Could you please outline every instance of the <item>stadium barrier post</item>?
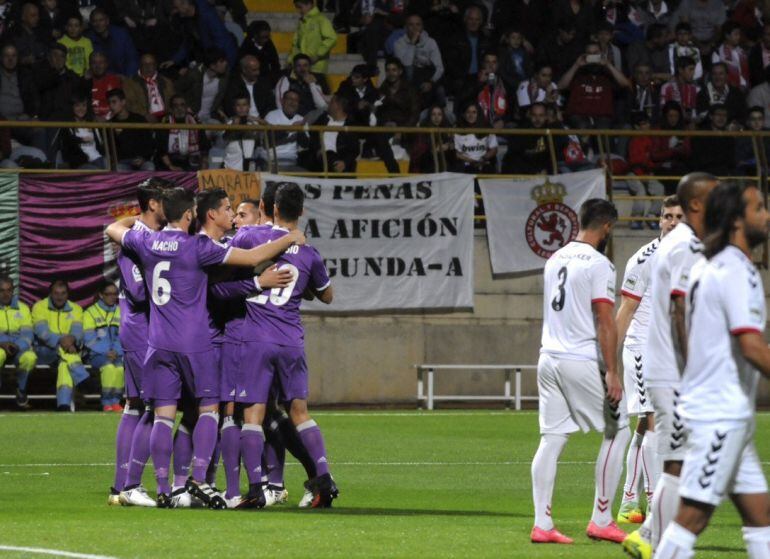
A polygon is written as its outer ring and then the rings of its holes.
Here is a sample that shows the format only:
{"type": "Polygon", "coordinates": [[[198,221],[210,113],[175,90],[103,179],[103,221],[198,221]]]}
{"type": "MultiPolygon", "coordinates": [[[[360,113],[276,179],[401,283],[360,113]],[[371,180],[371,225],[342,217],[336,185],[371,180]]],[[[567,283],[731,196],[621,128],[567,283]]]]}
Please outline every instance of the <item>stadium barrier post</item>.
{"type": "Polygon", "coordinates": [[[515,411],[521,411],[521,368],[515,368],[515,411]]]}
{"type": "Polygon", "coordinates": [[[417,401],[418,409],[423,409],[425,396],[424,395],[424,371],[422,366],[417,366],[417,401]]]}
{"type": "Polygon", "coordinates": [[[505,369],[505,380],[504,389],[505,405],[507,410],[510,410],[511,404],[511,369],[505,369]]]}
{"type": "Polygon", "coordinates": [[[434,371],[433,367],[428,369],[427,382],[428,383],[427,390],[427,410],[434,410],[434,371]]]}

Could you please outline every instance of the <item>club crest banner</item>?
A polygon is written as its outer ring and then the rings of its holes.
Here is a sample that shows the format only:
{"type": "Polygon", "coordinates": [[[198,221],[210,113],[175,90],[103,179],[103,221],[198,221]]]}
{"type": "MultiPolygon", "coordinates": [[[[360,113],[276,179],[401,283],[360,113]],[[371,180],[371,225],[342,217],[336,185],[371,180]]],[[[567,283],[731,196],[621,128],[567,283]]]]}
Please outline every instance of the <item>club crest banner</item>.
{"type": "Polygon", "coordinates": [[[479,184],[483,196],[487,222],[487,230],[493,274],[525,272],[542,269],[547,259],[557,250],[575,238],[579,230],[578,210],[586,199],[606,197],[606,178],[602,169],[523,180],[499,179],[480,179],[479,184]]]}
{"type": "Polygon", "coordinates": [[[262,174],[263,187],[272,182],[292,182],[300,185],[306,195],[305,212],[300,224],[310,244],[316,248],[324,259],[334,288],[334,303],[328,307],[317,301],[302,305],[305,310],[328,312],[473,308],[473,176],[447,173],[433,175],[363,180],[321,179],[262,174]]]}

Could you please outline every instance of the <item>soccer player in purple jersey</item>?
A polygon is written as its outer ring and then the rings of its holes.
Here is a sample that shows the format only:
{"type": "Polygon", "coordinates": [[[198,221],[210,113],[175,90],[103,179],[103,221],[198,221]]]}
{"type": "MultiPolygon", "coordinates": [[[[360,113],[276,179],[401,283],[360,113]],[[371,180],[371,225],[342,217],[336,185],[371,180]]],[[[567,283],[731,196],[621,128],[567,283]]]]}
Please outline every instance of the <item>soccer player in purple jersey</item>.
{"type": "MultiPolygon", "coordinates": [[[[241,451],[249,482],[249,492],[238,508],[258,508],[264,506],[265,498],[261,483],[261,459],[264,446],[263,422],[270,391],[274,378],[278,381],[280,400],[287,406],[291,418],[316,466],[317,475],[312,481],[314,507],[329,507],[338,493],[329,471],[323,436],[307,411],[308,375],[304,351],[304,332],[299,311],[301,300],[306,289],[311,289],[322,302],[331,304],[333,293],[321,255],[310,246],[290,248],[275,261],[279,269],[289,269],[294,279],[288,287],[271,291],[248,299],[246,320],[242,330],[241,359],[244,365],[239,371],[236,386],[236,401],[244,405],[244,422],[241,434],[241,451]]],[[[298,185],[289,183],[280,186],[276,192],[274,217],[276,225],[269,231],[255,229],[245,232],[239,242],[246,246],[259,245],[266,241],[271,244],[295,232],[303,209],[304,195],[298,185]]]]}
{"type": "MultiPolygon", "coordinates": [[[[149,306],[146,295],[144,277],[138,257],[128,249],[122,249],[117,258],[120,290],[119,301],[121,316],[119,335],[124,352],[124,371],[127,402],[116,434],[116,464],[114,484],[110,492],[109,503],[155,507],[155,501],[149,497],[141,483],[142,472],[150,455],[149,442],[153,419],[152,409],[148,401],[146,406],[141,392],[143,363],[147,350],[147,339],[149,323],[149,306]]],[[[159,178],[151,178],[139,185],[137,192],[140,214],[133,227],[138,230],[158,231],[164,222],[162,207],[162,190],[174,187],[172,182],[159,178]]]]}
{"type": "Polygon", "coordinates": [[[206,309],[207,267],[219,264],[252,267],[275,257],[294,243],[304,244],[304,235],[298,231],[267,245],[248,250],[228,248],[202,235],[191,236],[187,233],[195,216],[194,198],[191,192],[177,187],[164,194],[163,211],[169,224],[164,230],[154,233],[130,230],[135,220],[129,217],[107,227],[108,236],[137,254],[142,263],[150,295],[150,323],[148,339],[149,347],[145,361],[144,393],[153,400],[155,416],[150,442],[150,447],[158,485],[158,507],[171,507],[169,472],[172,449],[172,431],[178,403],[184,386],[198,401],[199,417],[192,436],[195,456],[208,458],[193,462],[193,472],[186,485],[189,492],[212,508],[225,507],[224,501],[205,481],[205,474],[218,436],[219,373],[208,329],[208,314],[206,309]]]}

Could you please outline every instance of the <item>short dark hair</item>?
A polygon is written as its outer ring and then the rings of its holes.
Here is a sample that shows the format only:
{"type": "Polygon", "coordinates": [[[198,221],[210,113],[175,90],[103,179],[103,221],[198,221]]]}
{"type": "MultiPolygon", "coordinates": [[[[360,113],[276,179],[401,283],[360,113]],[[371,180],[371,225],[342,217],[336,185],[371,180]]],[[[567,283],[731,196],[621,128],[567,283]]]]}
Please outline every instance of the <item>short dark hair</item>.
{"type": "Polygon", "coordinates": [[[583,203],[579,212],[581,230],[595,229],[608,223],[615,223],[618,218],[618,213],[616,208],[613,203],[607,200],[599,198],[592,198],[583,203]]]}
{"type": "Polygon", "coordinates": [[[222,200],[227,199],[228,195],[224,189],[218,188],[212,189],[202,190],[197,194],[195,198],[197,218],[200,226],[202,226],[206,223],[208,210],[217,210],[221,204],[222,200]]]}
{"type": "Polygon", "coordinates": [[[706,202],[705,219],[704,254],[710,259],[724,249],[729,243],[729,239],[736,220],[744,216],[746,205],[744,193],[747,188],[758,188],[753,184],[744,186],[732,181],[728,181],[719,184],[710,192],[706,202]]]}
{"type": "Polygon", "coordinates": [[[388,57],[385,62],[385,66],[391,65],[395,65],[400,68],[402,72],[403,72],[405,68],[401,60],[395,57],[388,57]]]}
{"type": "Polygon", "coordinates": [[[164,214],[168,222],[175,222],[180,220],[186,211],[191,210],[195,207],[195,197],[192,191],[180,187],[176,187],[163,192],[162,202],[164,214]]]}
{"type": "Polygon", "coordinates": [[[682,177],[679,182],[677,188],[677,195],[681,203],[680,205],[685,213],[688,213],[690,208],[689,206],[690,202],[698,197],[701,191],[700,184],[707,182],[715,182],[718,180],[713,174],[702,172],[693,172],[682,177]]]}
{"type": "Polygon", "coordinates": [[[762,114],[764,117],[765,112],[764,108],[760,106],[754,106],[750,107],[747,112],[747,114],[758,112],[762,114]]]}
{"type": "Polygon", "coordinates": [[[84,20],[80,12],[78,11],[74,11],[72,12],[71,12],[67,15],[65,23],[69,23],[69,20],[74,19],[78,21],[81,25],[83,24],[84,20]]]}
{"type": "Polygon", "coordinates": [[[653,23],[648,27],[645,38],[649,41],[656,39],[666,34],[668,28],[664,25],[659,23],[653,23]]]}
{"type": "Polygon", "coordinates": [[[111,89],[107,92],[107,96],[106,96],[108,100],[114,97],[116,97],[122,100],[126,100],[126,96],[124,90],[120,88],[113,88],[115,89],[111,89]]]}
{"type": "Polygon", "coordinates": [[[237,101],[245,99],[245,100],[249,101],[250,104],[251,100],[248,94],[247,93],[245,94],[237,94],[232,100],[232,109],[234,112],[237,101]]]}
{"type": "Polygon", "coordinates": [[[115,287],[117,290],[117,285],[113,282],[105,279],[100,282],[98,288],[98,293],[102,294],[103,293],[110,287],[115,287]]]}
{"type": "Polygon", "coordinates": [[[663,208],[668,208],[672,207],[681,206],[681,202],[676,194],[665,197],[662,203],[663,208]]]}
{"type": "Polygon", "coordinates": [[[728,20],[723,24],[721,30],[723,38],[728,35],[737,29],[741,29],[740,25],[734,21],[728,20]]]}
{"type": "Polygon", "coordinates": [[[92,20],[95,16],[100,14],[104,16],[109,20],[109,16],[108,12],[104,8],[98,7],[97,7],[90,13],[89,18],[89,20],[92,20]]]}
{"type": "Polygon", "coordinates": [[[271,31],[271,27],[268,21],[264,20],[255,20],[250,23],[247,28],[247,33],[249,36],[253,36],[263,31],[271,31]]]}
{"type": "Polygon", "coordinates": [[[149,204],[150,200],[155,200],[162,203],[163,197],[163,191],[176,187],[175,183],[169,180],[158,177],[152,177],[139,184],[137,188],[137,197],[141,213],[149,210],[149,204]]]}
{"type": "Polygon", "coordinates": [[[298,61],[299,60],[305,60],[310,64],[312,65],[311,57],[306,54],[302,53],[299,53],[294,56],[292,61],[292,65],[298,61]]]}
{"type": "Polygon", "coordinates": [[[251,198],[246,198],[239,201],[239,205],[242,204],[249,204],[255,207],[255,208],[259,208],[259,200],[251,198]]]}
{"type": "Polygon", "coordinates": [[[263,204],[265,214],[270,218],[274,217],[274,213],[275,197],[277,188],[288,183],[283,182],[267,182],[261,192],[261,200],[263,204]]]}
{"type": "Polygon", "coordinates": [[[694,58],[687,56],[678,56],[675,61],[675,67],[677,72],[686,68],[690,66],[696,66],[696,62],[694,58]]]}
{"type": "Polygon", "coordinates": [[[711,116],[716,113],[716,112],[721,110],[725,111],[729,113],[727,106],[723,103],[716,103],[712,105],[710,105],[708,111],[708,115],[711,116]]]}
{"type": "Polygon", "coordinates": [[[49,293],[50,293],[58,286],[63,286],[69,293],[69,285],[67,281],[62,279],[57,279],[52,281],[51,281],[49,285],[49,293]]]}
{"type": "Polygon", "coordinates": [[[720,61],[712,63],[711,69],[711,72],[713,72],[714,68],[718,67],[722,67],[727,73],[729,71],[728,66],[725,62],[721,61],[720,61]]]}
{"type": "Polygon", "coordinates": [[[6,284],[10,284],[13,289],[15,286],[14,282],[12,278],[9,274],[5,273],[0,273],[0,285],[6,284]]]}
{"type": "Polygon", "coordinates": [[[691,33],[692,33],[692,27],[689,23],[685,22],[679,22],[675,27],[675,33],[679,33],[681,31],[685,31],[691,33]]]}
{"type": "Polygon", "coordinates": [[[289,221],[297,221],[302,214],[304,203],[305,194],[297,183],[284,183],[276,190],[275,199],[275,204],[280,212],[281,217],[289,221]]]}
{"type": "Polygon", "coordinates": [[[221,60],[225,60],[227,59],[226,55],[223,50],[215,47],[210,49],[206,50],[203,55],[203,62],[206,67],[213,65],[221,60]]]}

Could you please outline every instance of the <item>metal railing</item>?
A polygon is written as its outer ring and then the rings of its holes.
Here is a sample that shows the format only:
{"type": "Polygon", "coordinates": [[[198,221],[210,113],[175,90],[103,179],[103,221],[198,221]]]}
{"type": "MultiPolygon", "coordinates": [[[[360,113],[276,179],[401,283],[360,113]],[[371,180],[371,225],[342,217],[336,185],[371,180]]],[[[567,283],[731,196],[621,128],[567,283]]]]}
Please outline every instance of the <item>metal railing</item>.
{"type": "Polygon", "coordinates": [[[522,401],[538,401],[538,396],[524,396],[522,392],[521,383],[523,371],[537,371],[537,365],[504,364],[498,365],[464,364],[419,364],[414,366],[417,371],[417,404],[421,407],[424,403],[427,410],[433,410],[437,401],[503,401],[509,410],[512,402],[515,410],[522,410],[522,401]],[[435,379],[437,371],[458,371],[486,373],[500,371],[504,371],[504,378],[503,395],[437,395],[435,391],[435,379]]]}

